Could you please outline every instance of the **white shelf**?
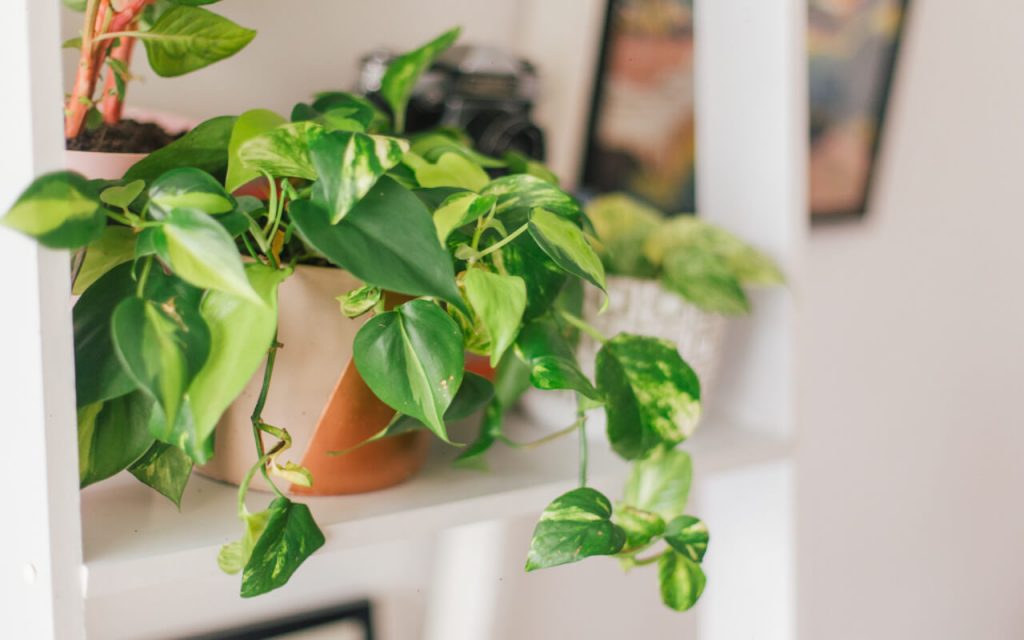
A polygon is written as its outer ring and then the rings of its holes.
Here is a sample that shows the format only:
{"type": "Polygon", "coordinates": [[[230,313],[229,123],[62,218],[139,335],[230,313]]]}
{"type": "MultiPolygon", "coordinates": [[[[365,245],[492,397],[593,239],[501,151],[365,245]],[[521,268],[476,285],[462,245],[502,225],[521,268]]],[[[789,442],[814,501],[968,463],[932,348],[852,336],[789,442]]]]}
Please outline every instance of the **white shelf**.
{"type": "MultiPolygon", "coordinates": [[[[526,452],[497,446],[489,455],[490,472],[457,468],[449,464],[453,450],[436,449],[424,470],[414,480],[393,488],[368,494],[325,498],[305,498],[328,538],[323,553],[428,535],[453,526],[541,511],[550,500],[576,484],[578,442],[572,436],[526,452]]],[[[125,473],[82,492],[84,579],[87,600],[174,581],[189,574],[189,567],[214,565],[219,546],[240,536],[240,522],[235,518],[236,488],[194,474],[178,512],[171,503],[125,473]]],[[[693,454],[696,473],[703,475],[783,458],[790,452],[786,441],[726,424],[708,423],[684,446],[693,454]]],[[[627,466],[597,439],[590,439],[590,483],[609,492],[611,498],[619,497],[627,466]]],[[[530,437],[531,428],[513,416],[512,427],[524,440],[530,437]]],[[[250,494],[250,510],[269,499],[269,494],[250,494]]]]}

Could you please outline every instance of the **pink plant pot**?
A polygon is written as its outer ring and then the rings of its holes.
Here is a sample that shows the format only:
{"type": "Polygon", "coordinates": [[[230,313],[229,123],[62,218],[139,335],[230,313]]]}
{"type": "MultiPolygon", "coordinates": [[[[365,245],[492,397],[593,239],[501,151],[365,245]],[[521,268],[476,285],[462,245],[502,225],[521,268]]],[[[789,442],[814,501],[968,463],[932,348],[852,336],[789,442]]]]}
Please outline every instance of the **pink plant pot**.
{"type": "MultiPolygon", "coordinates": [[[[128,169],[147,155],[146,153],[117,153],[67,150],[65,154],[65,166],[68,170],[79,173],[90,179],[116,180],[122,178],[128,169]]],[[[125,111],[125,117],[145,122],[153,122],[161,126],[170,133],[175,134],[186,132],[199,123],[193,118],[146,109],[127,107],[125,111]]]]}

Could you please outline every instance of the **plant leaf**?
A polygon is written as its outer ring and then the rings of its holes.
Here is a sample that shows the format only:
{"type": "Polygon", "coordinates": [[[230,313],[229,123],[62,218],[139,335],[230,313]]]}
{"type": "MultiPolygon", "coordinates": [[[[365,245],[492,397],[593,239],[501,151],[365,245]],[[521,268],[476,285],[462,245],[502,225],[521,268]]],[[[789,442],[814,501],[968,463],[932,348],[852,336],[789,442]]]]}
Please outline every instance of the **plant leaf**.
{"type": "Polygon", "coordinates": [[[555,500],[545,509],[534,531],[525,569],[529,571],[575,562],[587,557],[598,555],[610,555],[620,552],[626,540],[626,535],[622,528],[611,521],[612,511],[611,503],[605,496],[592,488],[582,487],[564,494],[555,500]]]}
{"type": "Polygon", "coordinates": [[[699,382],[695,373],[680,357],[674,345],[669,341],[621,333],[603,345],[596,358],[596,378],[598,388],[606,398],[607,434],[614,450],[627,460],[642,457],[657,447],[676,445],[690,435],[696,427],[701,413],[699,382]]]}
{"type": "Polygon", "coordinates": [[[495,274],[479,269],[471,269],[466,273],[464,281],[467,298],[472,309],[480,318],[490,341],[490,363],[492,367],[496,366],[507,349],[515,342],[526,306],[526,289],[524,281],[520,277],[495,274]]]}
{"type": "Polygon", "coordinates": [[[175,274],[197,287],[221,291],[259,303],[260,299],[247,280],[241,259],[230,234],[215,220],[204,212],[194,209],[174,209],[168,214],[163,226],[159,228],[155,243],[157,253],[170,267],[175,274]]]}
{"type": "Polygon", "coordinates": [[[325,131],[322,126],[306,120],[282,125],[259,134],[241,143],[238,149],[238,157],[244,167],[256,172],[263,171],[274,177],[295,177],[314,181],[318,175],[310,157],[310,144],[325,131]]]}
{"type": "Polygon", "coordinates": [[[241,516],[244,527],[244,532],[241,539],[223,545],[219,551],[217,559],[219,568],[224,572],[231,575],[241,572],[251,557],[253,549],[266,527],[272,512],[268,509],[255,513],[243,512],[241,516]]]}
{"type": "Polygon", "coordinates": [[[507,217],[511,220],[508,224],[510,228],[516,227],[525,222],[534,209],[541,208],[560,216],[572,220],[578,220],[583,216],[580,204],[576,199],[555,185],[535,176],[524,174],[512,174],[494,180],[481,191],[481,195],[494,195],[497,199],[497,215],[507,217]]]}
{"type": "Polygon", "coordinates": [[[193,468],[193,462],[184,451],[177,447],[156,440],[145,453],[129,467],[129,471],[140,481],[166,497],[180,508],[181,499],[193,468]]]}
{"type": "Polygon", "coordinates": [[[378,288],[365,285],[336,298],[340,303],[342,314],[350,318],[356,318],[370,311],[379,303],[383,296],[383,292],[378,288]]]}
{"type": "MultiPolygon", "coordinates": [[[[490,402],[494,396],[494,387],[490,381],[470,371],[466,371],[462,382],[454,398],[444,414],[444,419],[446,424],[465,419],[469,417],[490,402]]],[[[381,432],[373,437],[370,441],[418,429],[429,428],[420,421],[414,417],[403,414],[396,414],[395,419],[381,432]]]]}
{"type": "Polygon", "coordinates": [[[588,281],[603,290],[606,289],[604,268],[599,257],[587,241],[582,231],[571,220],[541,208],[537,208],[531,213],[529,225],[530,234],[544,252],[562,269],[588,281]]]}
{"type": "Polygon", "coordinates": [[[692,478],[692,463],[689,454],[680,450],[657,450],[649,456],[634,463],[626,485],[624,499],[627,504],[638,509],[658,514],[665,522],[669,522],[682,515],[686,507],[692,478]]]}
{"type": "Polygon", "coordinates": [[[586,397],[598,402],[603,402],[603,397],[587,378],[574,360],[558,356],[547,355],[534,358],[530,361],[530,384],[540,390],[571,390],[579,392],[586,397]]]}
{"type": "Polygon", "coordinates": [[[255,544],[243,571],[241,590],[242,597],[252,597],[271,591],[284,585],[303,562],[308,557],[324,544],[325,538],[313,519],[307,505],[290,502],[287,498],[279,497],[272,502],[268,510],[269,516],[266,525],[255,544]]]}
{"type": "Polygon", "coordinates": [[[725,258],[713,253],[699,250],[677,249],[665,255],[664,270],[661,281],[667,289],[674,292],[704,311],[732,315],[741,315],[750,312],[749,301],[739,281],[730,269],[725,258]]]}
{"type": "Polygon", "coordinates": [[[366,195],[381,176],[400,161],[408,146],[406,141],[383,136],[374,136],[353,132],[333,131],[316,137],[309,146],[309,153],[319,179],[313,188],[313,200],[330,214],[331,224],[335,224],[345,217],[355,204],[366,195]]]}
{"type": "Polygon", "coordinates": [[[326,212],[309,200],[292,201],[289,208],[290,217],[305,240],[337,266],[349,271],[363,282],[382,289],[412,296],[429,296],[444,299],[468,313],[457,289],[451,256],[439,245],[429,213],[419,199],[395,181],[385,176],[378,180],[369,193],[336,225],[331,225],[326,212]]]}
{"type": "Polygon", "coordinates": [[[129,207],[134,201],[145,189],[146,183],[141,180],[134,180],[122,186],[112,186],[107,188],[100,193],[100,200],[109,205],[118,208],[125,209],[129,207]]]}
{"type": "Polygon", "coordinates": [[[413,170],[418,184],[423,188],[446,187],[454,187],[463,188],[473,191],[478,191],[484,188],[491,179],[481,167],[462,155],[454,152],[446,152],[439,157],[436,162],[432,163],[413,153],[407,154],[405,161],[413,170]]]}
{"type": "Polygon", "coordinates": [[[706,582],[706,578],[699,564],[686,557],[674,552],[668,552],[660,558],[658,564],[660,589],[663,602],[670,608],[676,611],[685,611],[693,607],[703,592],[706,582]]]}
{"type": "Polygon", "coordinates": [[[601,241],[602,259],[612,272],[635,277],[653,278],[657,273],[662,261],[653,263],[644,253],[644,243],[659,230],[662,224],[662,216],[660,212],[625,194],[607,194],[595,198],[587,203],[586,210],[601,241]]]}
{"type": "Polygon", "coordinates": [[[94,283],[112,269],[133,259],[136,242],[136,235],[131,228],[120,226],[105,226],[100,236],[86,247],[85,257],[73,284],[73,294],[81,295],[94,283]]]}
{"type": "Polygon", "coordinates": [[[78,411],[78,442],[80,486],[84,487],[112,476],[127,468],[148,450],[154,441],[147,428],[154,401],[141,391],[134,391],[126,395],[81,407],[78,411]]]}
{"type": "Polygon", "coordinates": [[[448,236],[455,230],[487,214],[494,207],[496,200],[493,196],[479,196],[473,192],[460,191],[449,196],[437,207],[433,214],[433,220],[441,245],[445,246],[448,236]]]}
{"type": "Polygon", "coordinates": [[[714,254],[722,258],[733,276],[743,284],[778,285],[784,282],[783,275],[774,261],[770,257],[754,248],[727,231],[693,216],[679,216],[666,223],[657,234],[649,237],[643,247],[645,254],[656,263],[663,262],[670,253],[680,250],[687,250],[714,254]]]}
{"type": "Polygon", "coordinates": [[[616,507],[614,521],[624,529],[626,536],[625,549],[637,549],[645,547],[666,531],[665,521],[657,514],[646,511],[627,505],[621,505],[616,507]]]}
{"type": "Polygon", "coordinates": [[[241,27],[228,19],[201,8],[186,6],[175,6],[162,13],[157,20],[142,38],[146,49],[149,62],[154,72],[163,77],[175,77],[204,67],[233,55],[246,46],[256,35],[255,31],[241,27]]]}
{"type": "Polygon", "coordinates": [[[74,249],[85,246],[100,236],[105,226],[105,216],[102,204],[93,187],[85,178],[76,173],[61,171],[40,176],[22,193],[7,214],[0,220],[0,224],[16,230],[34,238],[46,247],[74,249]]]}
{"type": "Polygon", "coordinates": [[[245,165],[240,155],[240,150],[243,144],[255,137],[286,123],[283,117],[272,111],[265,109],[252,109],[239,116],[232,129],[228,149],[228,155],[227,174],[225,180],[225,187],[229,192],[233,192],[240,187],[261,176],[258,169],[245,165]]]}
{"type": "Polygon", "coordinates": [[[146,156],[127,171],[123,179],[131,181],[140,180],[150,183],[164,173],[177,167],[191,167],[202,170],[216,177],[224,176],[228,162],[228,150],[231,133],[237,118],[233,116],[219,116],[203,122],[180,138],[146,156]]]}
{"type": "Polygon", "coordinates": [[[406,108],[413,88],[420,76],[433,62],[438,56],[452,45],[460,34],[460,28],[454,28],[417,49],[397,57],[389,65],[381,81],[381,94],[391,109],[394,120],[394,129],[400,133],[404,130],[406,108]]]}
{"type": "MultiPolygon", "coordinates": [[[[456,458],[455,464],[466,467],[486,468],[486,463],[482,462],[482,457],[503,435],[502,425],[504,411],[500,401],[496,396],[488,403],[483,415],[477,438],[456,458]]],[[[467,374],[467,379],[471,374],[467,374]]]]}
{"type": "Polygon", "coordinates": [[[136,287],[130,264],[123,264],[106,273],[84,292],[73,308],[73,324],[74,334],[76,401],[79,408],[125,395],[138,387],[123,367],[115,349],[111,329],[111,320],[114,310],[122,300],[134,296],[136,287]]]}
{"type": "Polygon", "coordinates": [[[442,440],[449,442],[444,423],[444,415],[461,385],[464,373],[464,355],[462,334],[455,322],[436,304],[423,300],[412,300],[391,311],[375,316],[362,327],[355,338],[353,356],[357,369],[376,396],[391,407],[424,423],[442,440]]]}
{"type": "Polygon", "coordinates": [[[211,215],[228,213],[235,210],[236,202],[213,176],[199,169],[185,167],[169,170],[151,183],[149,189],[150,214],[157,219],[163,219],[174,209],[195,209],[211,215]]]}
{"type": "Polygon", "coordinates": [[[709,533],[705,524],[697,518],[689,515],[681,515],[670,522],[665,532],[665,541],[676,551],[694,562],[701,562],[706,552],[709,541],[709,533]]]}

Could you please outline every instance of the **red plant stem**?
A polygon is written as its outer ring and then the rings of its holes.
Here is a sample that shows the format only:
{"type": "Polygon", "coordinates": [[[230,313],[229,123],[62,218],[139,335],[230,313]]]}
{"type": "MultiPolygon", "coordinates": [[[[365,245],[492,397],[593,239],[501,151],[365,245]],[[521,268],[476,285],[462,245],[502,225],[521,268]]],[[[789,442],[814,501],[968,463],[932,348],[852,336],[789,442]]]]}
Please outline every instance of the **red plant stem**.
{"type": "MultiPolygon", "coordinates": [[[[101,106],[104,122],[112,125],[117,123],[121,120],[123,107],[123,95],[118,94],[117,88],[116,71],[109,69],[102,94],[101,106]]],[[[111,50],[110,57],[123,63],[126,69],[129,66],[133,48],[135,43],[135,38],[123,37],[118,45],[111,50]]]]}

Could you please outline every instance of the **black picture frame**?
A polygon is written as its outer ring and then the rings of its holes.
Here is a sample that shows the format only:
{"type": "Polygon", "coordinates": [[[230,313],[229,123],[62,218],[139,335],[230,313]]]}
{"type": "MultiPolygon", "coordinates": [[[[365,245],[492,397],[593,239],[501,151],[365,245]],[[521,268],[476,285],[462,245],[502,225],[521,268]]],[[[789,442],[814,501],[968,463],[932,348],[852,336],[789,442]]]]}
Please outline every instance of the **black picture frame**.
{"type": "Polygon", "coordinates": [[[363,627],[365,640],[375,640],[372,605],[367,599],[337,606],[294,615],[241,628],[227,629],[192,637],[190,640],[268,640],[284,634],[305,630],[311,630],[323,625],[345,621],[354,621],[363,627]]]}

